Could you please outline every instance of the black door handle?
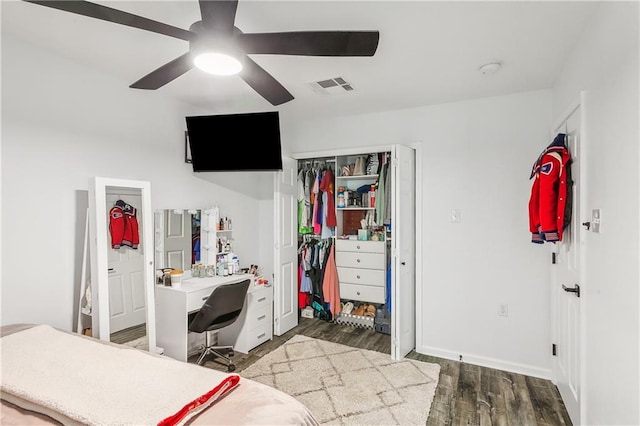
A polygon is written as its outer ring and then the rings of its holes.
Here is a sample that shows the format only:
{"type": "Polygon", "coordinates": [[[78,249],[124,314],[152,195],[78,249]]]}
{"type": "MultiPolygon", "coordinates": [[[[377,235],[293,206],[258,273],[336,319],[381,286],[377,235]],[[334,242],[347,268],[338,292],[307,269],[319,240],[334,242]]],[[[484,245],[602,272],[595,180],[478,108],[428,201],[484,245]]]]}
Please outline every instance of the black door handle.
{"type": "Polygon", "coordinates": [[[585,222],[583,222],[582,225],[585,226],[586,230],[590,230],[590,228],[591,222],[587,221],[585,222]]]}
{"type": "Polygon", "coordinates": [[[406,265],[406,262],[402,261],[404,262],[401,262],[401,265],[406,265]]]}
{"type": "Polygon", "coordinates": [[[580,288],[578,284],[575,284],[575,286],[573,288],[567,287],[564,285],[562,285],[562,289],[566,292],[575,293],[577,297],[580,297],[580,288]]]}

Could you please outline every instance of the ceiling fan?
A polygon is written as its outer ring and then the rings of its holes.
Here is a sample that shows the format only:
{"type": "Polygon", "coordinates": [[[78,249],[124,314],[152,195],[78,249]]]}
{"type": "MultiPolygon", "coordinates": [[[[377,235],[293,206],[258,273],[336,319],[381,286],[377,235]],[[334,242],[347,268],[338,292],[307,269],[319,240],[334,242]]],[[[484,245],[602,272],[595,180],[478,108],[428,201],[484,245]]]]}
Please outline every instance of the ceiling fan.
{"type": "Polygon", "coordinates": [[[201,20],[194,23],[186,30],[126,12],[91,2],[78,0],[23,0],[36,4],[169,36],[189,42],[189,51],[153,71],[132,84],[130,88],[153,90],[160,88],[190,70],[194,65],[206,71],[220,75],[238,74],[251,87],[274,106],[282,104],[294,99],[291,93],[272,76],[250,58],[249,54],[265,54],[337,57],[344,56],[374,56],[379,40],[379,31],[304,31],[261,33],[244,33],[234,25],[238,0],[199,0],[201,20]],[[215,71],[206,67],[220,64],[220,58],[224,67],[215,71]]]}

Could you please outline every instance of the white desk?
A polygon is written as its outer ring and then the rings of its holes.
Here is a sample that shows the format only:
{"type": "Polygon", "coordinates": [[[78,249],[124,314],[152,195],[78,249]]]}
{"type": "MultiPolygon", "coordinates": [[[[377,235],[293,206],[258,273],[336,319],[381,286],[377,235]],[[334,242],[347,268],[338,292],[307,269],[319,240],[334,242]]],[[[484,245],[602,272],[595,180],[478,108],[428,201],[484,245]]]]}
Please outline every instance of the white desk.
{"type": "Polygon", "coordinates": [[[164,348],[164,355],[183,361],[187,361],[189,346],[188,314],[199,310],[216,286],[242,281],[251,277],[252,281],[248,291],[250,292],[256,287],[263,287],[253,285],[253,275],[247,274],[236,274],[225,277],[192,278],[184,280],[180,288],[159,285],[155,286],[156,326],[157,345],[164,348]]]}

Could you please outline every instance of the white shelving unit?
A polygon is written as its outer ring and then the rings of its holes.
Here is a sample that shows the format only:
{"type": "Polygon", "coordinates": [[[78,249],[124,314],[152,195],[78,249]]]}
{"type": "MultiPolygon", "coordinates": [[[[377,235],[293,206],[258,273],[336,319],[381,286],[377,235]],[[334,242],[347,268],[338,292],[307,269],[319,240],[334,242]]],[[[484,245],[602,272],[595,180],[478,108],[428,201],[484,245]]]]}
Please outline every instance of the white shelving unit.
{"type": "Polygon", "coordinates": [[[232,241],[232,229],[219,229],[221,215],[220,217],[219,207],[216,206],[202,210],[201,225],[201,261],[204,265],[209,264],[216,265],[219,256],[228,254],[232,251],[224,249],[220,250],[218,246],[218,240],[219,238],[225,241],[232,241]]]}

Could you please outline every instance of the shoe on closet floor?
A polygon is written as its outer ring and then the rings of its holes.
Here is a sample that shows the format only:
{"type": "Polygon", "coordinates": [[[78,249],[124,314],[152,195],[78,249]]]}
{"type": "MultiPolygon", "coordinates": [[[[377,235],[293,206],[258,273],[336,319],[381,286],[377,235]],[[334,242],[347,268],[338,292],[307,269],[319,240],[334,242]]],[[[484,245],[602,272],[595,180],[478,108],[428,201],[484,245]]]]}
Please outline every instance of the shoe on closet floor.
{"type": "Polygon", "coordinates": [[[375,305],[371,304],[367,305],[366,306],[364,316],[371,317],[375,317],[376,315],[376,309],[375,305]]]}
{"type": "Polygon", "coordinates": [[[356,309],[352,311],[352,315],[360,316],[364,316],[364,315],[366,304],[360,304],[356,309]]]}

